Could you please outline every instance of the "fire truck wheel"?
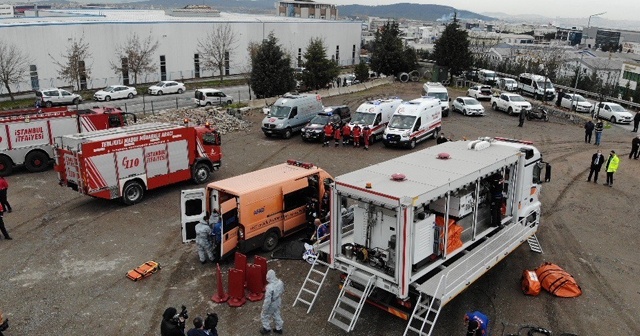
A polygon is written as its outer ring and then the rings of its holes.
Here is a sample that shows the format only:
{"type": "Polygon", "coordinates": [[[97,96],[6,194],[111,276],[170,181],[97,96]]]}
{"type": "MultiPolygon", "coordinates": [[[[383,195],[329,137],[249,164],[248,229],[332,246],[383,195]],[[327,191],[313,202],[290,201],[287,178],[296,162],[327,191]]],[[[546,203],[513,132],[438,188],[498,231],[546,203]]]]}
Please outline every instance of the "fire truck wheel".
{"type": "Polygon", "coordinates": [[[30,152],[26,157],[25,160],[25,165],[26,169],[30,172],[41,172],[46,170],[49,162],[49,158],[47,154],[41,151],[38,150],[30,152]]]}
{"type": "Polygon", "coordinates": [[[131,181],[126,183],[123,189],[122,201],[127,205],[131,205],[137,203],[141,201],[144,195],[144,189],[141,184],[137,181],[131,181]]]}
{"type": "Polygon", "coordinates": [[[13,163],[12,161],[8,156],[4,155],[0,155],[0,176],[6,176],[11,174],[13,169],[13,163]]]}
{"type": "Polygon", "coordinates": [[[272,231],[267,232],[264,239],[262,248],[265,252],[269,252],[273,250],[274,250],[278,243],[279,239],[278,233],[277,232],[272,230],[272,231]]]}
{"type": "Polygon", "coordinates": [[[209,167],[204,163],[197,163],[194,169],[192,180],[197,184],[201,184],[206,182],[209,180],[211,172],[210,171],[209,167]]]}

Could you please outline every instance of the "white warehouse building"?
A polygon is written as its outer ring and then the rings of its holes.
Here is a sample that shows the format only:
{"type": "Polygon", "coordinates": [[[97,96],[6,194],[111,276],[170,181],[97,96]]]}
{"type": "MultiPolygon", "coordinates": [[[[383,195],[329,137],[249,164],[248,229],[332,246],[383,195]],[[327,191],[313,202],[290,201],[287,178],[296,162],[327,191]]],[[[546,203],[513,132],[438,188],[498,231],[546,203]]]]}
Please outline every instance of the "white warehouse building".
{"type": "MultiPolygon", "coordinates": [[[[84,60],[86,68],[90,69],[90,75],[83,86],[89,89],[99,88],[114,84],[133,84],[133,75],[129,80],[114,72],[111,65],[122,61],[116,51],[135,32],[143,41],[150,35],[160,43],[153,58],[157,71],[140,76],[137,83],[149,83],[161,80],[181,80],[218,75],[217,70],[203,70],[199,63],[198,44],[215,26],[229,24],[236,35],[235,49],[231,52],[225,76],[247,72],[250,68],[249,43],[259,43],[273,32],[283,50],[291,56],[293,68],[298,66],[311,38],[320,38],[324,41],[328,57],[337,60],[341,66],[358,64],[361,44],[361,22],[250,15],[230,13],[196,16],[173,16],[158,10],[75,10],[71,11],[40,11],[37,17],[11,18],[0,20],[0,40],[14,44],[29,55],[29,68],[23,81],[11,89],[15,92],[24,92],[41,88],[71,86],[69,82],[59,79],[57,62],[65,63],[64,55],[74,39],[88,41],[91,58],[84,60]]],[[[2,86],[0,94],[7,92],[2,86]]]]}

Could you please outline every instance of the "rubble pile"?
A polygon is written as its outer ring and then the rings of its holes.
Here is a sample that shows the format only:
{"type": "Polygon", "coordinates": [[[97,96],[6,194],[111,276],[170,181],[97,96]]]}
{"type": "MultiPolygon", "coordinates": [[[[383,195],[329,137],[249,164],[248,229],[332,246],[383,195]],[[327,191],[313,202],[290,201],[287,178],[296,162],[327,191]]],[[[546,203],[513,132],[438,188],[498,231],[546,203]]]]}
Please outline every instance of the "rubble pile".
{"type": "Polygon", "coordinates": [[[138,122],[146,123],[151,122],[164,122],[176,124],[182,124],[186,118],[191,125],[203,125],[207,122],[214,126],[216,126],[221,134],[238,131],[248,131],[252,123],[245,120],[243,115],[244,111],[236,109],[228,109],[220,107],[206,106],[207,107],[191,108],[167,109],[154,114],[138,115],[138,122]]]}

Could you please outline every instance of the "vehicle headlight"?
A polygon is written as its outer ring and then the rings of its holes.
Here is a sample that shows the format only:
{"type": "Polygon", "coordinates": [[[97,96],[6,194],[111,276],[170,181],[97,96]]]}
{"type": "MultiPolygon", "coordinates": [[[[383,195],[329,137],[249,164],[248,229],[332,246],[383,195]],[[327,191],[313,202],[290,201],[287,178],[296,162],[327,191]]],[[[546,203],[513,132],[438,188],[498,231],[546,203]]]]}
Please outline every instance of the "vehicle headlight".
{"type": "Polygon", "coordinates": [[[301,131],[301,132],[305,132],[308,130],[306,128],[302,128],[301,131]]]}
{"type": "Polygon", "coordinates": [[[283,126],[283,124],[276,124],[275,128],[282,128],[283,126]]]}
{"type": "Polygon", "coordinates": [[[402,137],[408,137],[411,133],[412,132],[408,130],[402,133],[402,137]]]}

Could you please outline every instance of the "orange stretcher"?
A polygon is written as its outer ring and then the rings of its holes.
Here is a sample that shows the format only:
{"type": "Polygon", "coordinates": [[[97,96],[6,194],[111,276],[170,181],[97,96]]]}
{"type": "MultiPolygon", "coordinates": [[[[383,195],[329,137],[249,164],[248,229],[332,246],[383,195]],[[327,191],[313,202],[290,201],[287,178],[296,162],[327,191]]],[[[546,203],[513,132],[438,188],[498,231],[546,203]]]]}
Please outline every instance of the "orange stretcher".
{"type": "Polygon", "coordinates": [[[148,261],[136,268],[131,270],[126,274],[127,278],[132,279],[130,280],[136,281],[149,276],[156,272],[160,269],[160,264],[154,261],[148,261]]]}

